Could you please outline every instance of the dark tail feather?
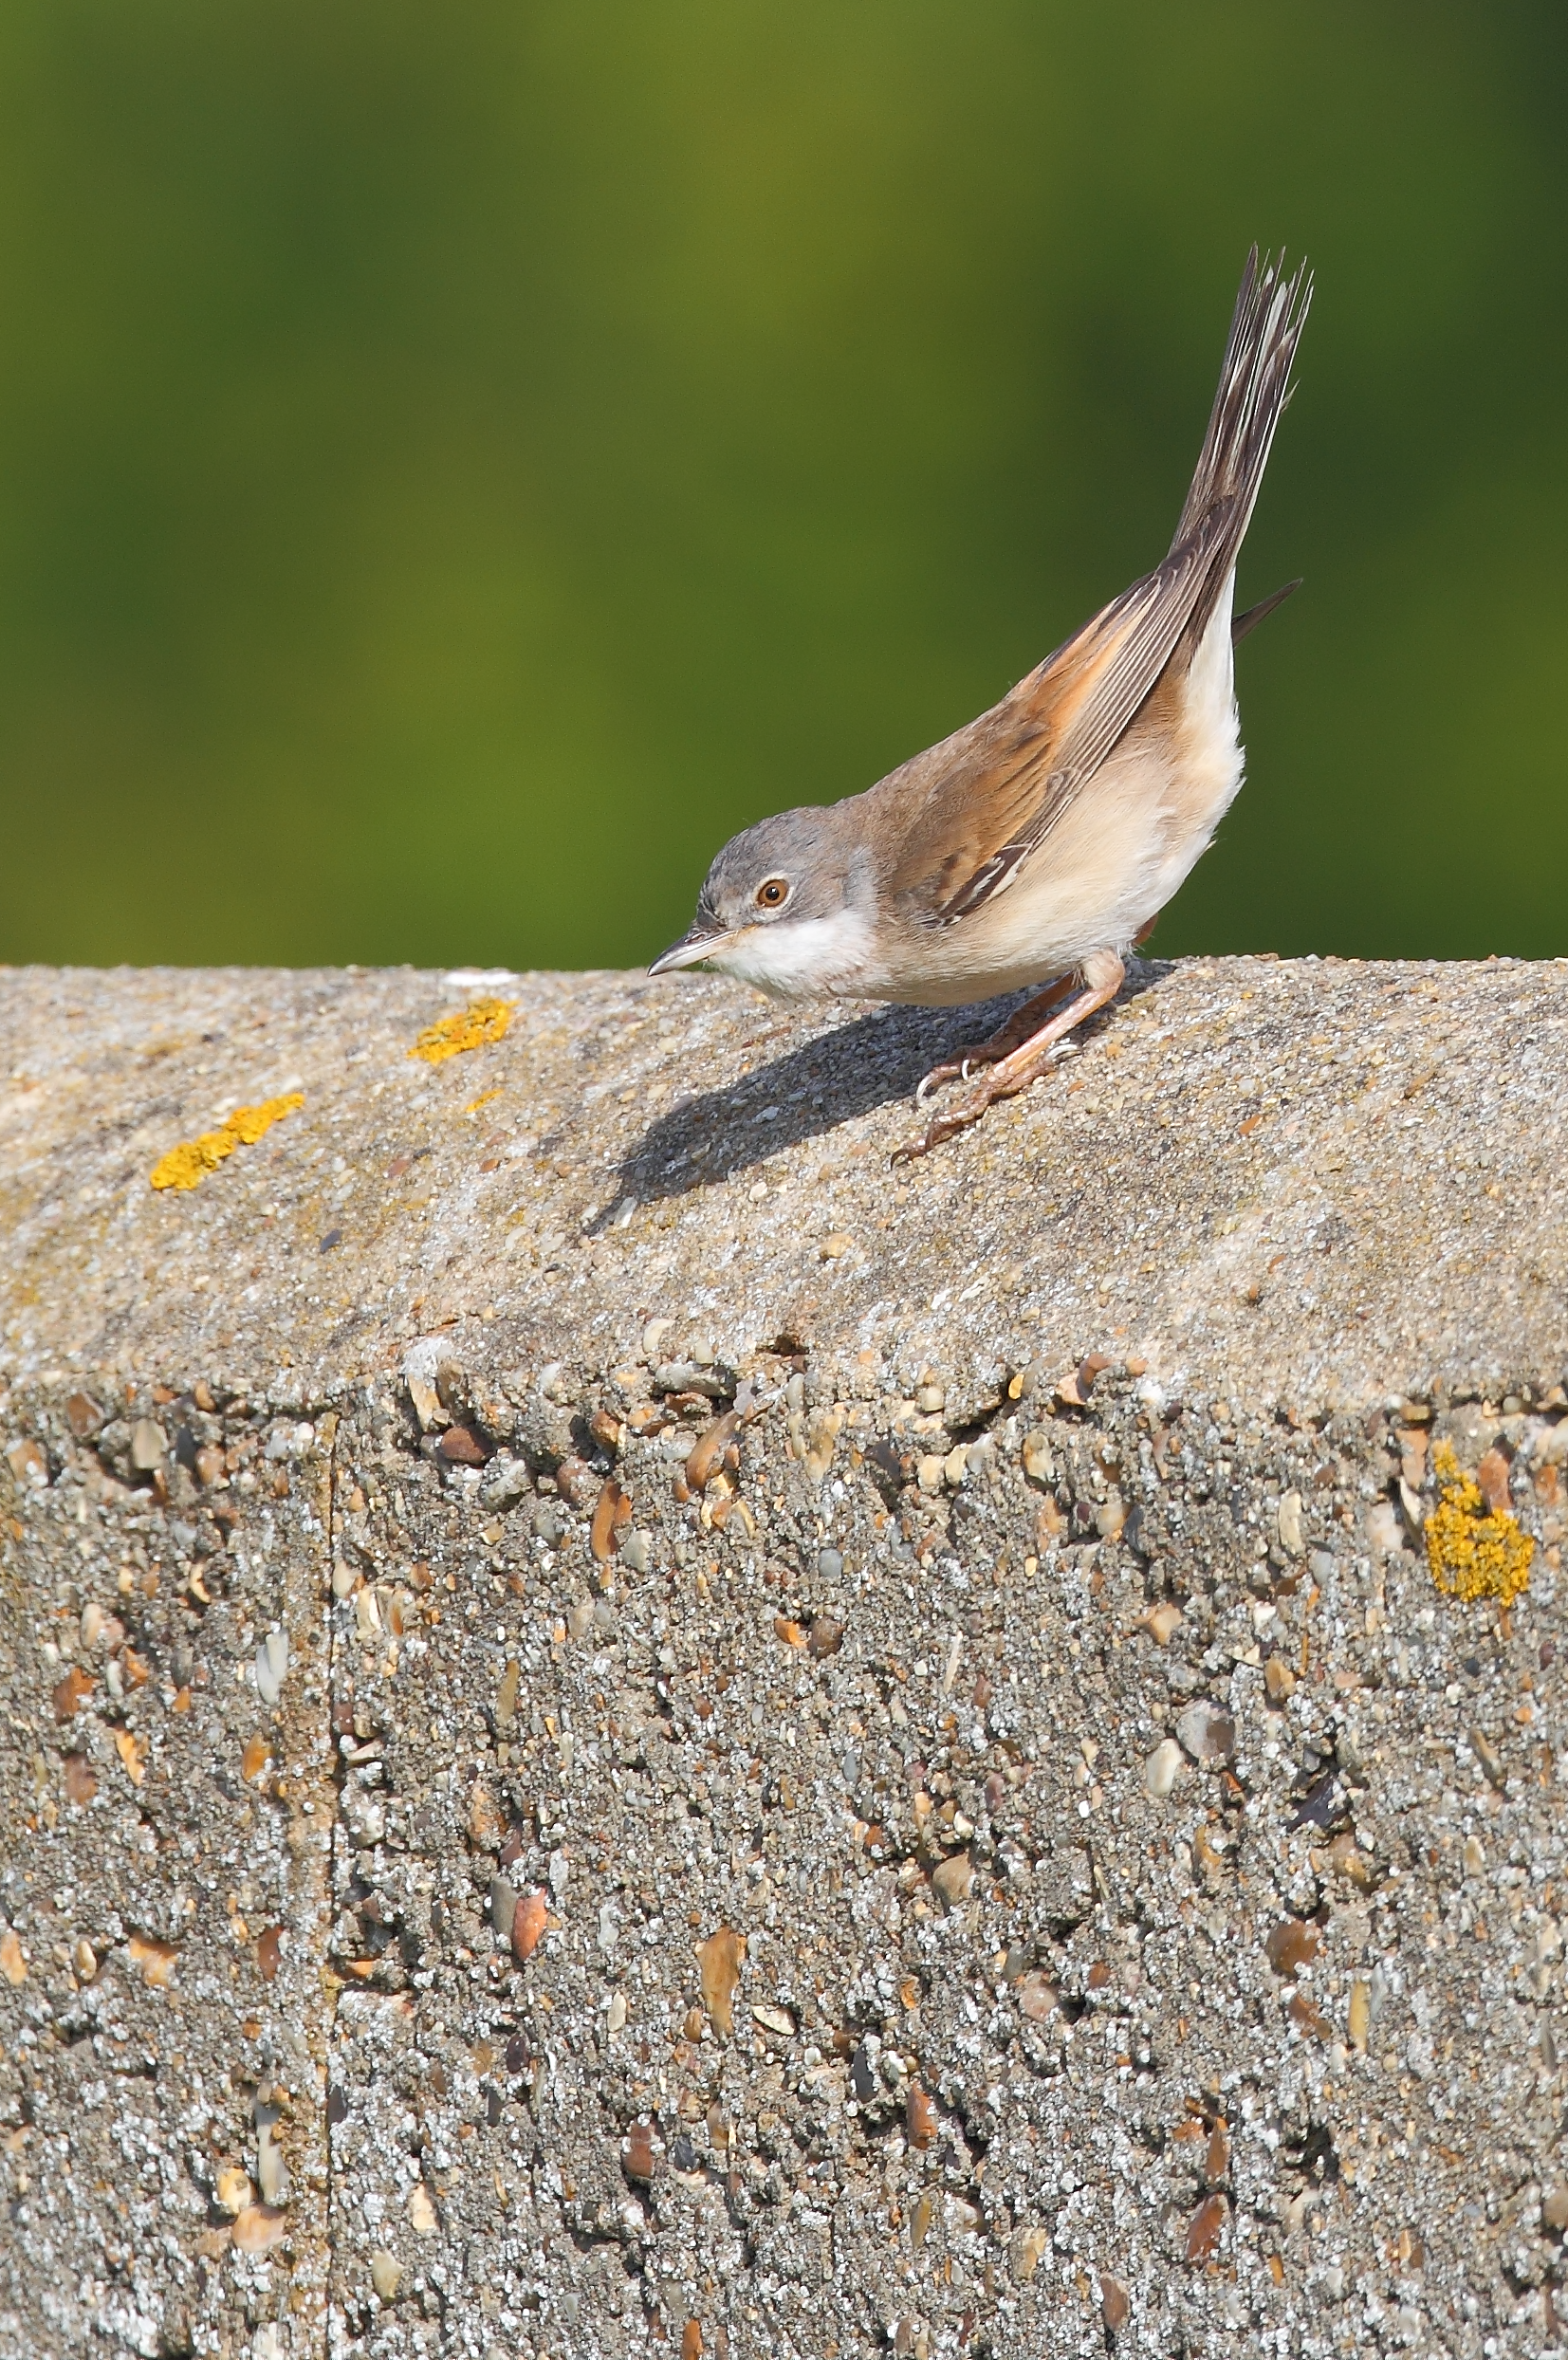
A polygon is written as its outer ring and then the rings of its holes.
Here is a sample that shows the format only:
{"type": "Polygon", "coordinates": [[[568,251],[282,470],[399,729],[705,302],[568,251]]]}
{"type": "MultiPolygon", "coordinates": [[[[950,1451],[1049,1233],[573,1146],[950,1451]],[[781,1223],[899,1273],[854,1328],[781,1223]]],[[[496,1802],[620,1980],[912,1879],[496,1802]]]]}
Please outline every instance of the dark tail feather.
{"type": "Polygon", "coordinates": [[[1232,646],[1236,645],[1302,585],[1301,577],[1285,583],[1270,595],[1232,619],[1231,630],[1232,646]]]}
{"type": "Polygon", "coordinates": [[[1232,567],[1249,522],[1277,425],[1290,394],[1290,371],[1312,297],[1312,281],[1303,263],[1286,280],[1282,261],[1262,260],[1255,246],[1247,257],[1208,431],[1171,548],[1178,549],[1222,501],[1228,510],[1215,544],[1212,579],[1218,583],[1232,567]]]}

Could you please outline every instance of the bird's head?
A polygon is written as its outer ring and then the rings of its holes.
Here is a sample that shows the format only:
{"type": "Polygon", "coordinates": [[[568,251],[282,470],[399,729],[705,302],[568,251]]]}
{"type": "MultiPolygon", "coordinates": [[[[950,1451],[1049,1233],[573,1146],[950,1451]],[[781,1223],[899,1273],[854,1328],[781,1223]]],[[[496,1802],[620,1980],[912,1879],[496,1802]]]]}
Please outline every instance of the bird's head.
{"type": "Polygon", "coordinates": [[[651,975],[704,965],[783,996],[821,996],[870,987],[874,902],[868,864],[840,805],[796,809],[767,819],[731,839],[715,857],[702,890],[693,924],[685,935],[651,964],[651,975]]]}

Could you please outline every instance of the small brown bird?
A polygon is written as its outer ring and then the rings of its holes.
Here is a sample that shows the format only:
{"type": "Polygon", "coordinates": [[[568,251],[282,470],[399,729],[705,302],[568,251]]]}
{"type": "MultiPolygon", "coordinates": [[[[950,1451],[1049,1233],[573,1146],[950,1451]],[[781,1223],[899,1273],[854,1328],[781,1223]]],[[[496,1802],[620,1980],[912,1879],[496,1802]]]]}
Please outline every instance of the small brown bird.
{"type": "Polygon", "coordinates": [[[770,817],[731,839],[712,861],[691,931],[652,965],[651,974],[704,964],[786,998],[848,995],[948,1006],[1049,982],[995,1037],[929,1074],[919,1092],[989,1069],[901,1155],[921,1155],[1039,1077],[1068,1032],[1116,997],[1128,954],[1191,871],[1241,785],[1244,765],[1233,689],[1232,646],[1296,585],[1232,618],[1235,566],[1290,384],[1290,371],[1312,293],[1303,265],[1290,277],[1253,249],[1246,261],[1208,433],[1171,550],[1160,565],[1102,610],[987,712],[853,798],[770,817]]]}

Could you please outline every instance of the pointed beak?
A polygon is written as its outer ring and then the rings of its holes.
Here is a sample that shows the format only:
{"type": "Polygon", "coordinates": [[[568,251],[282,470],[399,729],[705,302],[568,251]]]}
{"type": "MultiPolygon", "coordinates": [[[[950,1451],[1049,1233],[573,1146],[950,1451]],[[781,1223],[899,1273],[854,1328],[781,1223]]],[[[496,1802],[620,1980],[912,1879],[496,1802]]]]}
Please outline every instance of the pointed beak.
{"type": "Polygon", "coordinates": [[[726,930],[699,917],[686,934],[651,963],[648,973],[655,976],[692,967],[711,955],[716,947],[726,939],[726,930]]]}

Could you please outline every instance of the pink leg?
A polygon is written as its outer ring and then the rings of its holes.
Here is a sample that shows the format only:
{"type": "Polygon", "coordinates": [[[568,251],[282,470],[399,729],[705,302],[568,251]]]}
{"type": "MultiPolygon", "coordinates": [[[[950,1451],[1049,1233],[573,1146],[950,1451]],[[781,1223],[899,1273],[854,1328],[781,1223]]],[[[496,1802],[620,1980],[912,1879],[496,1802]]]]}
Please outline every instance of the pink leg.
{"type": "MultiPolygon", "coordinates": [[[[1042,1073],[1057,1043],[1078,1025],[1114,1000],[1125,978],[1125,964],[1115,951],[1100,951],[1082,962],[1082,987],[1063,1007],[1012,1051],[1002,1057],[983,1081],[947,1113],[934,1118],[923,1138],[897,1150],[893,1161],[899,1162],[921,1157],[948,1138],[979,1121],[988,1107],[998,1099],[1018,1094],[1042,1073]]],[[[1020,1015],[1039,1009],[1038,1000],[1020,1015]]]]}
{"type": "Polygon", "coordinates": [[[924,1077],[915,1093],[917,1106],[924,1103],[931,1091],[950,1079],[968,1080],[970,1066],[999,1063],[1033,1036],[1072,987],[1075,979],[1070,975],[1054,982],[1022,1006],[987,1040],[964,1052],[961,1058],[939,1064],[924,1077]]]}

